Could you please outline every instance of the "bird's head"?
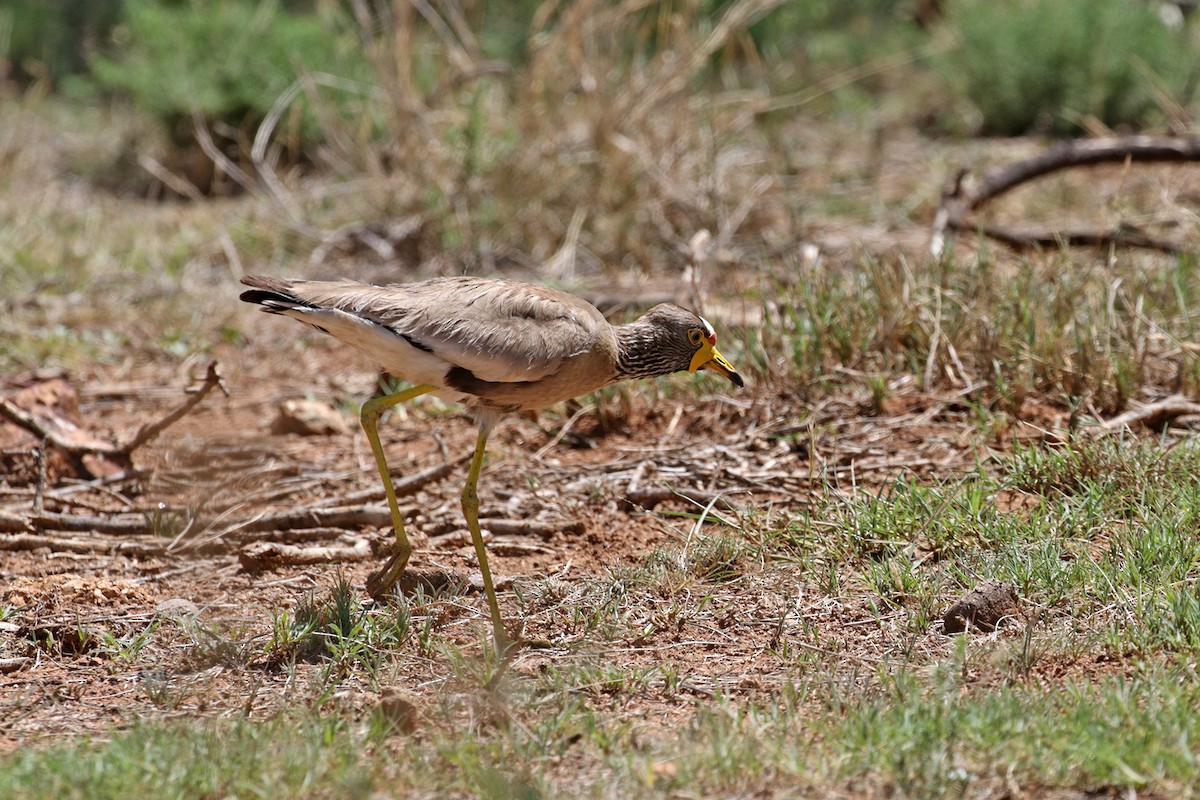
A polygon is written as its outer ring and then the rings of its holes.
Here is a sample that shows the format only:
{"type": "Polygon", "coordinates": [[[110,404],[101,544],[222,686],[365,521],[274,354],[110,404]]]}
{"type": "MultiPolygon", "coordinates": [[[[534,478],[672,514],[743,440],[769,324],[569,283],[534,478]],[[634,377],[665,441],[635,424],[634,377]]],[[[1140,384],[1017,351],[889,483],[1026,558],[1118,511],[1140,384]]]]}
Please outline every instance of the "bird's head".
{"type": "Polygon", "coordinates": [[[651,309],[630,327],[654,332],[633,347],[636,354],[635,359],[641,362],[631,371],[640,374],[667,374],[680,371],[696,372],[701,369],[708,369],[723,375],[738,387],[744,387],[744,381],[733,366],[716,348],[716,333],[709,322],[693,312],[672,304],[660,304],[651,309]]]}

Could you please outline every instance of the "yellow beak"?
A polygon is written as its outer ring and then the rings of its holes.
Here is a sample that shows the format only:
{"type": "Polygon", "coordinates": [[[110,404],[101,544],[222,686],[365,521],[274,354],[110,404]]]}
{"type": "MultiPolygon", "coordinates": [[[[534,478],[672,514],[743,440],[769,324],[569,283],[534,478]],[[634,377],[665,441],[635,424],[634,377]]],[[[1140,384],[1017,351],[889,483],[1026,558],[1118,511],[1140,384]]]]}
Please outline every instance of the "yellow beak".
{"type": "Polygon", "coordinates": [[[739,388],[744,387],[744,381],[730,362],[708,341],[704,341],[694,356],[688,371],[694,372],[700,369],[709,369],[726,377],[739,388]]]}

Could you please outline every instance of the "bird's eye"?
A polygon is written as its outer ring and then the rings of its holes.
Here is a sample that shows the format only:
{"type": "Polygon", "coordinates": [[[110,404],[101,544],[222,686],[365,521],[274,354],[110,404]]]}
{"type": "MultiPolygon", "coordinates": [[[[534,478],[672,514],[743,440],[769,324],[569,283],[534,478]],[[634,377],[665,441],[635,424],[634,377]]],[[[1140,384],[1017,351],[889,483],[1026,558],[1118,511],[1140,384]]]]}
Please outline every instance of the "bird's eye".
{"type": "Polygon", "coordinates": [[[689,340],[694,346],[699,347],[701,344],[704,337],[702,331],[697,328],[693,328],[688,331],[688,336],[689,340]]]}

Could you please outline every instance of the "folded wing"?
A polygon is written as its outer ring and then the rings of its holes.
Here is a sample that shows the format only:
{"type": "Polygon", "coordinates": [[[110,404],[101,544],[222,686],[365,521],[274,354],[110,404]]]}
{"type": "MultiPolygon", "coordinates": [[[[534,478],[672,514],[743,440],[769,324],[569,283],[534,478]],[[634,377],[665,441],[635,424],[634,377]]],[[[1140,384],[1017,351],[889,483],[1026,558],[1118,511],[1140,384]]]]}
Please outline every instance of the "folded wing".
{"type": "Polygon", "coordinates": [[[504,280],[482,280],[468,277],[435,279],[418,283],[380,287],[354,282],[285,281],[254,276],[242,280],[256,290],[243,293],[242,299],[261,304],[265,310],[295,317],[357,347],[380,364],[410,380],[444,384],[446,373],[456,366],[483,381],[500,383],[535,382],[556,373],[566,360],[587,352],[607,325],[599,312],[584,300],[550,288],[504,280]],[[429,371],[441,364],[441,379],[432,382],[429,371]]]}

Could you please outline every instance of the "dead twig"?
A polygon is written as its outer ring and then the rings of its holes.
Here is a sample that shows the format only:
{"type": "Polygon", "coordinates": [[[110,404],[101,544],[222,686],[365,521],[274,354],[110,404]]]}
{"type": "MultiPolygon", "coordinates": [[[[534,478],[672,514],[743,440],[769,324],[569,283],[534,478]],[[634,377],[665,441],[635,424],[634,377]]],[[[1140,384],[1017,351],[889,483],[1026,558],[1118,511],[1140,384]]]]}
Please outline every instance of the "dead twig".
{"type": "MultiPolygon", "coordinates": [[[[365,507],[325,509],[299,509],[260,516],[235,527],[230,532],[259,532],[317,528],[360,528],[364,526],[383,527],[390,527],[392,523],[390,513],[386,506],[363,506],[365,507]]],[[[401,513],[407,516],[415,509],[402,508],[401,513]]]]}
{"type": "Polygon", "coordinates": [[[1139,425],[1152,429],[1160,429],[1181,416],[1200,415],[1200,404],[1180,395],[1176,395],[1128,411],[1101,423],[1099,427],[1103,432],[1112,432],[1139,425]]]}
{"type": "Polygon", "coordinates": [[[506,535],[517,536],[536,536],[543,539],[549,539],[558,534],[579,535],[583,533],[585,528],[584,524],[578,520],[570,521],[545,521],[499,518],[484,518],[479,520],[481,528],[486,529],[496,536],[506,535]]]}
{"type": "Polygon", "coordinates": [[[0,417],[38,437],[44,443],[66,452],[81,455],[89,454],[112,455],[116,454],[116,446],[106,442],[86,443],[71,441],[56,430],[49,427],[36,415],[0,397],[0,417]]]}
{"type": "MultiPolygon", "coordinates": [[[[363,506],[357,504],[383,496],[383,487],[379,485],[369,489],[343,495],[334,499],[335,507],[302,508],[254,517],[241,523],[235,524],[211,538],[220,538],[225,535],[310,529],[328,529],[356,530],[366,526],[386,528],[392,524],[389,508],[382,505],[363,506]]],[[[397,498],[410,496],[429,484],[445,477],[470,458],[468,454],[396,480],[394,486],[397,498]]],[[[416,508],[400,508],[403,516],[412,516],[416,508]]]]}
{"type": "Polygon", "coordinates": [[[31,515],[28,519],[28,525],[35,531],[46,531],[87,532],[122,536],[129,535],[146,535],[152,533],[150,522],[145,514],[123,514],[112,516],[101,516],[43,513],[31,515]]]}
{"type": "Polygon", "coordinates": [[[1100,246],[1113,244],[1157,250],[1170,253],[1180,253],[1179,245],[1151,238],[1139,232],[1120,229],[1104,232],[1021,233],[1001,228],[975,225],[967,219],[968,215],[993,199],[1026,182],[1063,169],[1107,163],[1160,163],[1200,161],[1200,138],[1131,136],[1067,142],[1036,156],[990,171],[974,185],[967,185],[968,168],[960,168],[944,192],[932,229],[930,251],[938,259],[945,253],[953,235],[957,231],[972,230],[1018,249],[1045,246],[1091,245],[1100,246]]]}
{"type": "Polygon", "coordinates": [[[679,303],[684,302],[677,291],[653,291],[640,292],[635,289],[627,290],[620,288],[614,291],[600,291],[583,294],[584,298],[603,312],[606,316],[630,309],[649,308],[661,303],[679,303]]]}
{"type": "MultiPolygon", "coordinates": [[[[398,477],[393,470],[393,487],[397,498],[413,495],[427,485],[446,477],[456,468],[470,460],[472,454],[465,454],[443,463],[410,475],[398,477]]],[[[335,499],[337,506],[347,506],[384,497],[384,490],[382,484],[378,483],[372,488],[340,496],[335,499]]]]}
{"type": "MultiPolygon", "coordinates": [[[[534,536],[547,541],[559,533],[571,536],[583,535],[585,529],[584,523],[577,521],[554,521],[518,520],[503,518],[481,518],[479,522],[482,530],[492,537],[513,537],[534,536]]],[[[470,537],[466,531],[459,530],[429,538],[429,549],[444,549],[472,544],[470,537]]]]}
{"type": "Polygon", "coordinates": [[[244,188],[249,191],[261,194],[261,186],[217,147],[208,128],[207,122],[199,111],[195,110],[193,114],[193,128],[196,141],[208,158],[213,161],[214,165],[244,188]]]}
{"type": "Polygon", "coordinates": [[[651,511],[664,502],[677,501],[685,501],[695,505],[706,506],[711,504],[724,510],[735,511],[738,507],[719,493],[693,489],[679,490],[664,486],[644,486],[632,491],[627,491],[623,499],[629,506],[638,506],[651,511]]]}
{"type": "Polygon", "coordinates": [[[542,545],[511,541],[498,541],[494,540],[488,544],[488,551],[495,555],[503,557],[523,557],[535,555],[544,555],[553,554],[557,551],[542,545]]]}
{"type": "Polygon", "coordinates": [[[473,64],[457,73],[442,80],[425,98],[425,105],[430,108],[434,108],[440,105],[446,97],[451,96],[464,85],[484,77],[506,75],[511,71],[511,66],[505,62],[497,61],[485,61],[473,64]]]}
{"type": "Polygon", "coordinates": [[[310,528],[302,528],[282,529],[258,532],[252,537],[248,536],[243,538],[257,542],[274,542],[286,544],[297,544],[317,542],[333,542],[348,536],[356,538],[361,534],[357,531],[336,527],[314,527],[310,528]]]}
{"type": "Polygon", "coordinates": [[[1183,253],[1185,248],[1170,242],[1155,239],[1133,229],[1120,228],[1110,231],[1016,231],[996,226],[981,225],[974,228],[977,232],[989,238],[1007,245],[1018,252],[1032,249],[1054,247],[1062,248],[1079,246],[1102,247],[1111,245],[1140,248],[1175,255],[1183,253]]]}
{"type": "Polygon", "coordinates": [[[228,392],[214,362],[209,364],[203,383],[197,388],[188,390],[190,396],[178,407],[159,420],[142,426],[126,441],[114,444],[106,442],[84,443],[69,440],[47,425],[34,414],[23,409],[0,397],[0,417],[28,431],[54,447],[68,453],[79,455],[93,454],[128,459],[134,450],[155,438],[164,430],[190,412],[214,388],[220,388],[227,397],[228,392]]]}
{"type": "Polygon", "coordinates": [[[27,518],[0,511],[0,533],[12,533],[23,532],[31,530],[32,526],[27,518]]]}
{"type": "Polygon", "coordinates": [[[137,555],[143,557],[163,556],[166,552],[166,546],[152,542],[76,539],[34,534],[0,534],[0,551],[29,551],[44,548],[54,552],[68,552],[84,554],[109,554],[116,553],[137,555]]]}
{"type": "Polygon", "coordinates": [[[268,148],[275,129],[281,117],[287,109],[301,93],[303,86],[301,80],[296,80],[275,100],[268,114],[256,132],[251,149],[251,159],[261,180],[278,205],[287,212],[293,224],[302,229],[304,222],[304,216],[297,202],[278,177],[273,164],[268,162],[268,148]]]}
{"type": "Polygon", "coordinates": [[[303,547],[273,542],[260,542],[248,545],[239,554],[239,563],[244,571],[255,572],[287,566],[303,566],[335,562],[342,563],[360,561],[375,557],[368,540],[362,539],[349,546],[319,546],[303,547]]]}
{"type": "Polygon", "coordinates": [[[36,450],[37,458],[37,477],[35,488],[33,503],[33,509],[35,513],[39,514],[43,512],[44,508],[44,498],[47,478],[46,447],[46,441],[44,438],[40,445],[36,450]]]}
{"type": "Polygon", "coordinates": [[[576,422],[585,415],[596,411],[596,407],[593,403],[582,407],[578,410],[562,424],[556,434],[543,446],[534,454],[533,458],[539,460],[548,452],[556,446],[567,434],[575,422],[576,422]]]}
{"type": "Polygon", "coordinates": [[[390,262],[403,255],[415,260],[419,257],[421,237],[426,224],[425,216],[417,214],[395,221],[354,222],[344,226],[323,237],[321,244],[312,251],[309,260],[314,265],[324,263],[335,250],[351,254],[364,248],[374,253],[381,261],[390,262]]]}
{"type": "Polygon", "coordinates": [[[146,154],[138,154],[137,163],[154,178],[179,195],[194,201],[202,199],[203,194],[191,181],[184,177],[177,175],[159,161],[146,154]]]}
{"type": "Polygon", "coordinates": [[[33,659],[26,657],[13,657],[0,659],[0,674],[6,674],[18,671],[29,665],[33,664],[33,659]]]}
{"type": "Polygon", "coordinates": [[[159,420],[141,427],[129,440],[117,446],[116,454],[126,456],[130,455],[135,449],[157,437],[165,429],[186,415],[196,406],[215,388],[219,388],[227,398],[229,393],[218,370],[217,362],[213,361],[208,365],[203,383],[198,388],[186,390],[190,395],[181,405],[159,420]]]}

